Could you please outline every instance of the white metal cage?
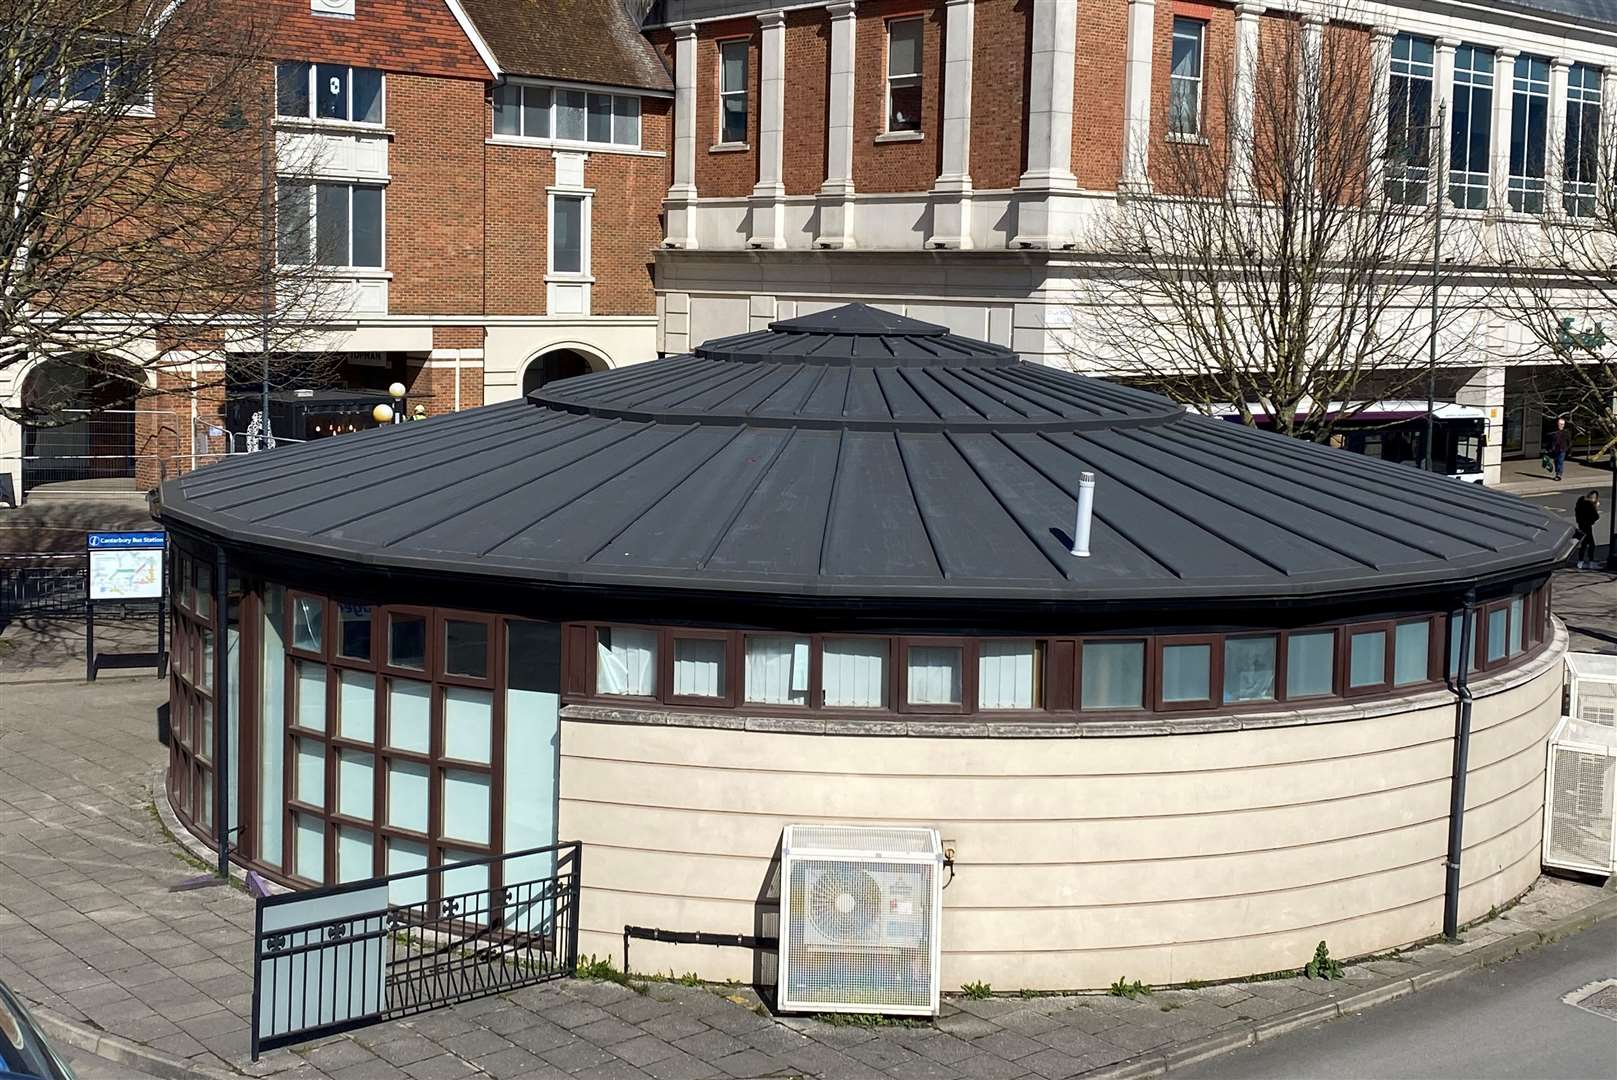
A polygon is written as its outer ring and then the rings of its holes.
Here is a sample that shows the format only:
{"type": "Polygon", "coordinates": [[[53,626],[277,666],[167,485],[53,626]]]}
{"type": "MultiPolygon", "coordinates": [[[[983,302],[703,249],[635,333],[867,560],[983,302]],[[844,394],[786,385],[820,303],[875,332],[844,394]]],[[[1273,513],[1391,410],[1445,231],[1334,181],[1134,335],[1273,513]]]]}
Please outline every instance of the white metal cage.
{"type": "Polygon", "coordinates": [[[1614,797],[1617,793],[1617,727],[1564,716],[1553,731],[1548,746],[1543,861],[1546,866],[1608,876],[1617,868],[1617,832],[1614,828],[1614,797]]]}
{"type": "Polygon", "coordinates": [[[1569,695],[1568,715],[1587,722],[1617,728],[1617,655],[1573,652],[1568,652],[1565,657],[1569,695]]]}
{"type": "Polygon", "coordinates": [[[784,1012],[851,1012],[934,1016],[939,1007],[939,980],[942,849],[937,830],[922,828],[787,825],[782,845],[780,958],[776,1005],[784,1012]]]}

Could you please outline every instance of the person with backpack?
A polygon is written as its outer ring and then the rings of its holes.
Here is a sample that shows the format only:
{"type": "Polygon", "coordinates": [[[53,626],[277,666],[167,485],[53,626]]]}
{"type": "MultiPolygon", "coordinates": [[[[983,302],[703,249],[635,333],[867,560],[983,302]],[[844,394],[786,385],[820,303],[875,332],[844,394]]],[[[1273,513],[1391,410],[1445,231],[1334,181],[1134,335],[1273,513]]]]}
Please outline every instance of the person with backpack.
{"type": "Polygon", "coordinates": [[[1586,495],[1578,499],[1574,508],[1574,515],[1578,538],[1578,542],[1575,553],[1576,567],[1580,569],[1599,569],[1595,559],[1595,547],[1594,530],[1595,524],[1600,518],[1598,490],[1590,490],[1586,495]]]}

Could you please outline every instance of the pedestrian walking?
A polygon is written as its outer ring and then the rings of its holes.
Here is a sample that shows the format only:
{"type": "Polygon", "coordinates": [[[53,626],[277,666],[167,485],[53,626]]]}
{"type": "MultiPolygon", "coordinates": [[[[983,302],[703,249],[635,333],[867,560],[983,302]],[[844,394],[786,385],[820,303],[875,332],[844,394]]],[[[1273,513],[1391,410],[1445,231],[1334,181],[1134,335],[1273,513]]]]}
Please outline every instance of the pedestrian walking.
{"type": "Polygon", "coordinates": [[[1574,515],[1578,538],[1575,556],[1577,569],[1599,569],[1594,557],[1596,545],[1594,535],[1595,524],[1600,518],[1599,504],[1600,498],[1598,490],[1590,490],[1587,494],[1576,501],[1574,515]]]}
{"type": "Polygon", "coordinates": [[[1554,468],[1554,479],[1558,482],[1563,479],[1564,466],[1571,442],[1571,432],[1567,429],[1565,417],[1558,417],[1556,431],[1551,433],[1548,449],[1554,468]]]}

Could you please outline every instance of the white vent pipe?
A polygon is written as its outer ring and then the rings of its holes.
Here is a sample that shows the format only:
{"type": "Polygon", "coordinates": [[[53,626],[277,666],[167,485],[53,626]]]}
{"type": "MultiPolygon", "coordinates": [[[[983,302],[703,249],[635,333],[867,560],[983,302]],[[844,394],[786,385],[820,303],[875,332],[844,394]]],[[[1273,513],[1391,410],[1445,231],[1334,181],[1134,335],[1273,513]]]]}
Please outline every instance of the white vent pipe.
{"type": "Polygon", "coordinates": [[[1095,477],[1092,471],[1083,471],[1080,475],[1073,542],[1070,553],[1076,557],[1089,557],[1091,553],[1089,549],[1093,512],[1095,477]]]}

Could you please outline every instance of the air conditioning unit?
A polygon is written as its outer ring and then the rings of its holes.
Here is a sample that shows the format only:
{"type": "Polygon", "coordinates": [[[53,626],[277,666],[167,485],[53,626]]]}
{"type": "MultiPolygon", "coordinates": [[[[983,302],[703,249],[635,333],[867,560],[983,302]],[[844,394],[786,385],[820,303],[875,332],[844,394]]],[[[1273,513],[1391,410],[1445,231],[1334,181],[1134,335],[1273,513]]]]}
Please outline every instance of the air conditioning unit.
{"type": "Polygon", "coordinates": [[[1617,655],[1570,652],[1565,657],[1569,695],[1568,715],[1587,722],[1617,727],[1617,655]]]}
{"type": "Polygon", "coordinates": [[[1617,727],[1564,716],[1555,728],[1549,740],[1543,863],[1549,867],[1609,876],[1617,869],[1617,832],[1614,828],[1614,796],[1617,792],[1617,727]]]}
{"type": "Polygon", "coordinates": [[[845,1012],[935,1016],[939,1007],[939,942],[943,854],[938,831],[927,828],[788,825],[782,842],[781,929],[777,1006],[783,1012],[845,1012]]]}

